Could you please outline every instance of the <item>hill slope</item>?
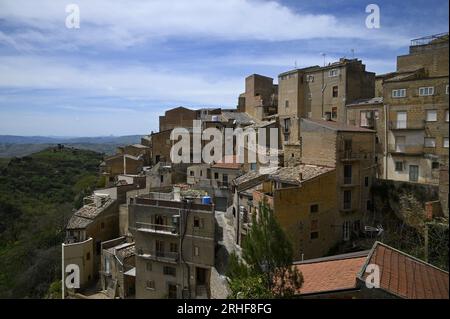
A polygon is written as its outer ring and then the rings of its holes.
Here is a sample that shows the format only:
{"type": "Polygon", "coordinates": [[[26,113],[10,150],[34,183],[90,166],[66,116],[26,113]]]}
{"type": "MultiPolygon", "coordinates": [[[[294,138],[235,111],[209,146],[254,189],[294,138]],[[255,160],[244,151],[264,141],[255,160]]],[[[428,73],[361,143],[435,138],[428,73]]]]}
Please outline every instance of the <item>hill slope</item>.
{"type": "Polygon", "coordinates": [[[31,136],[0,135],[0,158],[5,157],[19,157],[28,155],[58,144],[63,144],[74,148],[90,150],[109,155],[113,154],[118,146],[122,146],[130,144],[140,143],[141,135],[120,136],[90,137],[75,137],[71,138],[67,137],[53,137],[31,136]]]}
{"type": "Polygon", "coordinates": [[[61,245],[64,235],[63,231],[65,223],[71,214],[74,206],[79,207],[82,201],[82,197],[90,192],[98,183],[98,166],[102,158],[101,154],[84,150],[50,148],[27,157],[11,159],[9,163],[0,167],[0,298],[21,298],[28,297],[37,298],[44,297],[51,283],[60,277],[61,251],[61,245]]]}

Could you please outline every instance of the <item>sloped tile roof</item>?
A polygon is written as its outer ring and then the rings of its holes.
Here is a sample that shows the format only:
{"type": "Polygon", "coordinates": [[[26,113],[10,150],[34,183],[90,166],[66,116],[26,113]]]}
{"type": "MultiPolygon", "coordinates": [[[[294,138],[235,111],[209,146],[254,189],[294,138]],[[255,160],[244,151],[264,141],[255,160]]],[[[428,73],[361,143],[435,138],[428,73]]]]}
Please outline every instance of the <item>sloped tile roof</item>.
{"type": "MultiPolygon", "coordinates": [[[[368,258],[367,264],[377,264],[380,268],[380,288],[386,291],[402,298],[413,299],[449,299],[449,273],[425,262],[393,248],[381,243],[377,242],[368,258]]],[[[363,279],[367,276],[364,267],[360,274],[363,279]]]]}

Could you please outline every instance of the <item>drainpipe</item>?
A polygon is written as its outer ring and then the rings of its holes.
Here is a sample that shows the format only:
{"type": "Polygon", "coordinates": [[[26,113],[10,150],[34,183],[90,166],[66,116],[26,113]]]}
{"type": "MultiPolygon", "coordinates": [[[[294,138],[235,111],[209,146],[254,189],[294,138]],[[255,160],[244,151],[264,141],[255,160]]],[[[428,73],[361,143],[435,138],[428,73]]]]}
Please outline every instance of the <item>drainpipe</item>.
{"type": "Polygon", "coordinates": [[[388,128],[389,118],[388,120],[389,114],[388,109],[389,105],[388,104],[384,104],[383,110],[384,108],[385,127],[385,136],[384,155],[384,172],[385,178],[387,181],[388,177],[388,128]]]}

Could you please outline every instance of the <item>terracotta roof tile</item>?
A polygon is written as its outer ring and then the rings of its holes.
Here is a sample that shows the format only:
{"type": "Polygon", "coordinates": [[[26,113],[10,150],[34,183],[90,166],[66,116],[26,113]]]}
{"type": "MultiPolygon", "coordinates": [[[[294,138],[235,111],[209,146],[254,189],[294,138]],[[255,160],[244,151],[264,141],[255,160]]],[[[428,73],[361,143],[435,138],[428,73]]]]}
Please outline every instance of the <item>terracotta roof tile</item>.
{"type": "MultiPolygon", "coordinates": [[[[399,297],[410,299],[449,299],[449,273],[442,270],[416,258],[381,243],[376,243],[371,254],[369,256],[368,264],[377,264],[380,268],[380,288],[399,297]]],[[[365,273],[363,268],[361,274],[365,273]]]]}
{"type": "Polygon", "coordinates": [[[304,282],[300,290],[300,294],[308,294],[326,292],[356,288],[357,279],[357,275],[366,260],[367,252],[366,255],[344,258],[337,256],[335,260],[330,260],[308,263],[308,261],[296,265],[297,269],[303,274],[304,282]]]}

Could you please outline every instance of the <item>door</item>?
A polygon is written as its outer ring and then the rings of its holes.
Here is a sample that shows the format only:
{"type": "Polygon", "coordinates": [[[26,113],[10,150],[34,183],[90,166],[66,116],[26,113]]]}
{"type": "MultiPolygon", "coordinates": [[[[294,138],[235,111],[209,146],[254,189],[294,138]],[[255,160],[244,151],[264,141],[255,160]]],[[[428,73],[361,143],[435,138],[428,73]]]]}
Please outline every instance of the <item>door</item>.
{"type": "Polygon", "coordinates": [[[396,136],[395,139],[395,146],[396,152],[401,152],[401,153],[405,152],[406,137],[404,136],[396,136]]]}
{"type": "Polygon", "coordinates": [[[156,240],[155,244],[156,252],[156,256],[160,257],[164,257],[164,242],[159,240],[156,240]]]}
{"type": "Polygon", "coordinates": [[[397,119],[396,128],[399,129],[406,129],[407,127],[407,112],[401,111],[403,112],[397,112],[397,119]]]}
{"type": "Polygon", "coordinates": [[[419,166],[415,165],[410,165],[409,168],[409,181],[414,182],[418,182],[419,174],[419,166]]]}

